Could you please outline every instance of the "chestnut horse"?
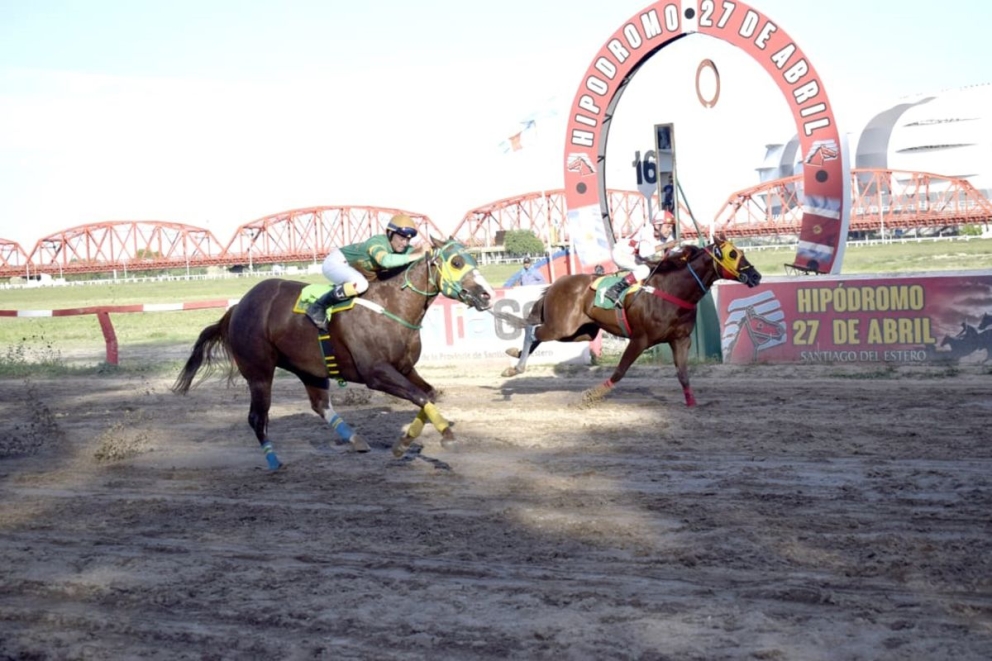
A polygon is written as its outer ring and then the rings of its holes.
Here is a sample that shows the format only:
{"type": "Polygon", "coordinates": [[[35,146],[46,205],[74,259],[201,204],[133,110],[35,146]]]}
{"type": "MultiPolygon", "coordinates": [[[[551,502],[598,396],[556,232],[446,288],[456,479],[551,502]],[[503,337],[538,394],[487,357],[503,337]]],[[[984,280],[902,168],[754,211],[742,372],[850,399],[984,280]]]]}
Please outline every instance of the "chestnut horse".
{"type": "Polygon", "coordinates": [[[440,433],[444,444],[455,440],[451,427],[434,404],[437,393],[414,368],[421,354],[420,325],[432,301],[439,293],[480,310],[489,310],[495,293],[477,268],[477,262],[462,244],[452,240],[442,243],[432,239],[430,252],[407,266],[378,276],[352,309],[333,313],[324,335],[296,305],[305,283],[276,279],[264,280],[255,286],[217,322],[202,330],[172,390],[186,395],[197,372],[205,366],[204,377],[224,358],[229,382],[235,378],[235,368],[248,383],[251,398],[248,419],[271,469],[283,466],[275,455],[268,432],[272,384],[276,367],[295,374],[304,385],[312,408],[356,451],[368,451],[369,445],[334,411],[329,398],[329,374],[342,382],[358,383],[413,403],[420,410],[406,432],[393,446],[393,454],[401,458],[429,420],[440,433]],[[320,341],[331,348],[326,359],[320,341]]]}
{"type": "Polygon", "coordinates": [[[597,293],[593,285],[599,276],[588,274],[567,275],[554,281],[534,304],[526,322],[536,328],[526,333],[522,350],[510,352],[519,358],[518,364],[503,371],[503,376],[514,376],[525,371],[527,358],[544,341],[568,342],[593,340],[601,330],[630,340],[616,368],[607,381],[583,393],[586,403],[601,399],[620,381],[633,363],[648,348],[666,341],[671,348],[678,378],[688,406],[695,406],[696,402],[688,377],[688,357],[696,316],[696,305],[719,278],[735,280],[754,288],[760,283],[761,275],[748,261],[741,250],[724,237],[702,248],[688,245],[675,249],[662,261],[655,263],[643,286],[626,292],[620,307],[606,308],[596,305],[597,293]]]}

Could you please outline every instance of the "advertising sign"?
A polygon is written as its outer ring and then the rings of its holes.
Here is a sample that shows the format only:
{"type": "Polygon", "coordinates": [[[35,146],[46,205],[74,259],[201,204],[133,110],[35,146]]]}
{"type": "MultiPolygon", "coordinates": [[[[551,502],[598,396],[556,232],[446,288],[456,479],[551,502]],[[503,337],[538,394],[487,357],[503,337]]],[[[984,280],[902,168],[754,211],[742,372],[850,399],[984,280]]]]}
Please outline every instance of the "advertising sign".
{"type": "Polygon", "coordinates": [[[786,279],[766,278],[756,290],[733,283],[717,283],[717,308],[722,330],[721,339],[724,363],[786,362],[791,363],[876,363],[919,364],[941,362],[983,362],[992,349],[992,274],[985,272],[940,275],[819,277],[812,279],[786,279]]]}
{"type": "MultiPolygon", "coordinates": [[[[499,320],[487,312],[481,312],[445,297],[438,297],[431,305],[422,323],[421,335],[423,346],[421,361],[429,364],[450,361],[462,364],[468,360],[479,361],[494,360],[511,364],[517,362],[506,355],[505,350],[511,348],[521,348],[524,331],[499,320]]],[[[556,364],[566,362],[578,362],[587,365],[590,361],[589,342],[564,343],[548,342],[540,345],[537,351],[530,356],[528,364],[556,364]]],[[[545,287],[544,285],[530,285],[497,290],[498,298],[493,306],[495,310],[525,318],[545,287]]]]}

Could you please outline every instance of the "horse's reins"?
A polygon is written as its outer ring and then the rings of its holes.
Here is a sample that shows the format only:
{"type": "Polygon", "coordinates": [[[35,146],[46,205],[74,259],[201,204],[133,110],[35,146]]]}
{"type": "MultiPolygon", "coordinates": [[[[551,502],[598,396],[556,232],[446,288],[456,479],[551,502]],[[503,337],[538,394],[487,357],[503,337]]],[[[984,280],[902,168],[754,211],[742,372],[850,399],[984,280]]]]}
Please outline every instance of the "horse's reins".
{"type": "MultiPolygon", "coordinates": [[[[413,324],[386,309],[380,304],[359,297],[355,299],[356,304],[360,304],[375,312],[395,321],[403,326],[412,330],[421,330],[422,326],[413,324]]],[[[408,265],[404,272],[404,282],[401,286],[401,289],[408,288],[428,299],[435,297],[440,293],[440,289],[434,292],[429,292],[420,290],[410,281],[409,274],[410,270],[416,262],[416,260],[408,265]]],[[[427,260],[428,282],[433,282],[430,274],[433,262],[432,258],[427,260]]]]}
{"type": "MultiPolygon", "coordinates": [[[[655,288],[653,293],[660,298],[676,304],[685,309],[695,309],[695,305],[661,291],[655,288]]],[[[708,291],[706,286],[693,268],[690,259],[685,258],[686,266],[704,294],[708,291]]],[[[701,248],[713,261],[714,265],[719,273],[719,269],[722,268],[729,271],[723,263],[707,247],[701,248]]],[[[654,267],[653,271],[657,269],[660,263],[654,267]]]]}
{"type": "Polygon", "coordinates": [[[379,314],[383,315],[412,330],[420,330],[422,326],[412,324],[395,314],[385,309],[382,305],[368,300],[361,297],[354,298],[356,304],[362,305],[379,314]]]}
{"type": "MultiPolygon", "coordinates": [[[[404,282],[401,288],[408,288],[417,293],[427,298],[432,298],[441,293],[441,288],[435,285],[437,288],[435,292],[423,291],[417,288],[410,280],[409,273],[417,261],[412,261],[404,271],[404,282]]],[[[431,268],[434,264],[434,250],[431,250],[428,256],[425,257],[427,268],[427,279],[429,284],[433,284],[433,279],[431,275],[431,268]]]]}
{"type": "MultiPolygon", "coordinates": [[[[404,282],[401,288],[409,289],[419,294],[429,301],[444,291],[443,286],[435,282],[432,272],[432,267],[436,267],[441,273],[442,280],[445,276],[443,270],[435,264],[435,260],[442,255],[444,247],[437,249],[432,249],[425,258],[427,271],[427,282],[435,285],[435,291],[424,291],[418,288],[410,279],[409,274],[416,261],[410,263],[404,271],[404,282]]],[[[422,326],[412,324],[385,309],[380,305],[366,301],[366,306],[413,330],[420,330],[422,326]]],[[[460,283],[448,283],[456,296],[460,287],[460,283]]],[[[514,322],[513,317],[505,318],[490,310],[493,315],[506,321],[514,322]]],[[[355,299],[360,303],[363,299],[355,299]]]]}
{"type": "MultiPolygon", "coordinates": [[[[672,295],[656,287],[650,287],[649,291],[653,295],[661,299],[674,304],[686,310],[696,310],[696,304],[672,295]]],[[[686,266],[697,282],[700,286],[705,294],[706,289],[701,280],[692,268],[689,259],[685,257],[685,262],[686,266]]],[[[648,276],[649,279],[658,269],[662,262],[659,261],[652,269],[648,276]]]]}

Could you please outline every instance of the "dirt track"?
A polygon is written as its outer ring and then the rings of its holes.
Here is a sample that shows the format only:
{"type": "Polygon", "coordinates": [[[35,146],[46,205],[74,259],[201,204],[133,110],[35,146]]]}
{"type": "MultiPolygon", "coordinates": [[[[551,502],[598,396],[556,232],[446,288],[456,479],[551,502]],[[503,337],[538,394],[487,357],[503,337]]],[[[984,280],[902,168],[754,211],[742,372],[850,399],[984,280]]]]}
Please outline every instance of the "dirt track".
{"type": "Polygon", "coordinates": [[[330,433],[308,409],[302,389],[289,377],[279,379],[271,429],[286,470],[270,474],[247,425],[247,390],[211,380],[183,399],[167,391],[172,379],[136,375],[0,381],[0,557],[0,658],[57,659],[345,659],[907,659],[992,659],[992,374],[985,368],[899,370],[880,373],[829,367],[696,367],[691,372],[700,407],[687,410],[671,368],[636,368],[609,399],[591,411],[570,406],[606,373],[583,370],[563,377],[543,368],[512,380],[500,379],[497,366],[476,377],[428,368],[425,376],[445,391],[439,409],[457,423],[458,449],[443,449],[430,428],[421,451],[397,462],[388,449],[415,412],[405,403],[352,386],[332,393],[337,407],[375,448],[359,456],[327,443],[330,433]]]}

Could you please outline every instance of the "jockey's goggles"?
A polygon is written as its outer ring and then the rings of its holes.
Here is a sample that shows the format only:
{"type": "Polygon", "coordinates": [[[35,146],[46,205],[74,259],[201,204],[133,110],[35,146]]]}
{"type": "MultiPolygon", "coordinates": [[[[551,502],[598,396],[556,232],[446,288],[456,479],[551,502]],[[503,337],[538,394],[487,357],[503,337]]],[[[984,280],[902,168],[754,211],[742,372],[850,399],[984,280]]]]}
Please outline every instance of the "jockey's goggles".
{"type": "Polygon", "coordinates": [[[405,238],[410,239],[416,237],[418,233],[416,229],[407,227],[400,227],[402,228],[392,229],[391,231],[405,238]]]}

